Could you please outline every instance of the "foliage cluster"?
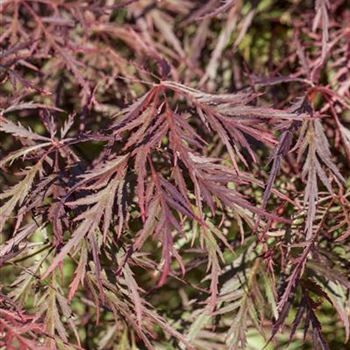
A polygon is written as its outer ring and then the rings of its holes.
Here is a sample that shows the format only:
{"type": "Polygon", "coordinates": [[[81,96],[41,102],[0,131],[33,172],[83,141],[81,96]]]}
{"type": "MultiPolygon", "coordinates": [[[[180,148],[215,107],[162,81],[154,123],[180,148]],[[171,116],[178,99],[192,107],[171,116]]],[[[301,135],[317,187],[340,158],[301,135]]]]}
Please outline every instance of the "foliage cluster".
{"type": "Polygon", "coordinates": [[[350,330],[350,8],[348,0],[194,0],[3,0],[0,6],[0,349],[63,349],[196,349],[200,350],[271,349],[348,349],[350,330]]]}

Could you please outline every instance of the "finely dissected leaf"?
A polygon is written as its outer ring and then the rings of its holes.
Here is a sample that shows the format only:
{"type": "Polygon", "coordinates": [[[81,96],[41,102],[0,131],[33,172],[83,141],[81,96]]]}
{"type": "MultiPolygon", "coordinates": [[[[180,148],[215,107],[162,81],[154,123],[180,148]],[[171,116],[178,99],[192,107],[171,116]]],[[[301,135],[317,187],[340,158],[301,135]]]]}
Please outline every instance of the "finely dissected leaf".
{"type": "MultiPolygon", "coordinates": [[[[21,349],[40,350],[44,350],[48,348],[41,345],[37,338],[40,333],[41,333],[43,328],[43,324],[38,322],[32,317],[23,313],[21,310],[7,310],[0,307],[0,330],[6,332],[5,336],[2,340],[3,344],[9,345],[9,349],[14,348],[12,344],[19,344],[21,349]]],[[[3,298],[0,299],[3,301],[3,298]]]]}
{"type": "Polygon", "coordinates": [[[30,109],[45,109],[58,111],[62,111],[62,109],[52,106],[41,104],[29,102],[27,103],[23,102],[9,107],[1,111],[1,114],[5,114],[16,111],[30,109]]]}
{"type": "Polygon", "coordinates": [[[0,130],[13,135],[20,138],[24,138],[35,141],[50,141],[50,139],[46,137],[37,134],[23,127],[20,123],[16,124],[7,119],[1,118],[0,121],[0,130]]]}
{"type": "Polygon", "coordinates": [[[125,278],[126,284],[132,296],[133,301],[135,305],[135,309],[137,318],[137,321],[140,328],[142,324],[143,308],[143,302],[138,290],[139,290],[139,288],[128,265],[124,265],[126,266],[123,269],[123,273],[125,278]]]}
{"type": "Polygon", "coordinates": [[[269,177],[266,186],[263,197],[262,207],[265,208],[271,192],[273,184],[277,176],[278,172],[280,168],[282,159],[287,155],[291,148],[292,144],[293,137],[293,133],[298,127],[299,122],[292,122],[288,129],[284,131],[281,135],[278,146],[276,148],[271,158],[272,158],[273,162],[269,177]]]}
{"type": "Polygon", "coordinates": [[[207,270],[210,270],[210,279],[211,277],[210,288],[211,297],[208,303],[212,312],[215,308],[217,303],[218,288],[219,282],[219,276],[221,272],[220,264],[218,259],[224,260],[222,253],[216,242],[214,237],[209,230],[203,229],[201,233],[203,234],[206,246],[209,254],[208,259],[208,265],[207,270]]]}
{"type": "Polygon", "coordinates": [[[322,60],[324,60],[326,56],[327,52],[327,45],[329,38],[329,26],[328,9],[330,5],[328,0],[316,0],[315,2],[315,6],[316,14],[313,23],[313,31],[315,31],[320,24],[321,22],[322,28],[322,60]]]}
{"type": "Polygon", "coordinates": [[[56,349],[54,338],[57,333],[63,343],[68,343],[68,332],[67,325],[64,324],[62,320],[61,315],[66,319],[69,326],[74,332],[79,344],[79,338],[77,332],[76,327],[72,319],[72,312],[66,298],[62,295],[62,291],[60,287],[57,283],[55,274],[55,272],[50,280],[51,283],[48,288],[46,293],[42,297],[41,301],[39,301],[40,309],[40,314],[45,315],[45,322],[47,329],[48,334],[52,337],[47,344],[49,349],[56,349]]]}
{"type": "Polygon", "coordinates": [[[87,250],[84,243],[82,243],[82,247],[80,251],[80,257],[78,265],[75,271],[75,275],[70,285],[70,288],[68,296],[68,300],[71,300],[74,296],[78,288],[80,283],[83,284],[86,271],[86,267],[88,260],[87,250]]]}
{"type": "Polygon", "coordinates": [[[38,162],[36,165],[29,169],[25,172],[26,174],[23,180],[22,179],[19,183],[8,189],[4,192],[0,194],[0,200],[6,199],[6,201],[0,208],[0,230],[2,230],[5,223],[11,216],[12,213],[16,206],[17,205],[21,205],[28,194],[31,188],[36,175],[41,171],[42,166],[42,162],[38,162]]]}
{"type": "MultiPolygon", "coordinates": [[[[284,319],[287,315],[281,312],[286,309],[287,304],[288,306],[289,298],[294,291],[298,282],[304,266],[308,257],[313,244],[313,240],[306,243],[307,244],[303,251],[302,255],[298,258],[292,272],[288,278],[287,283],[282,295],[279,300],[278,305],[278,310],[280,314],[279,318],[284,319]]],[[[277,319],[276,324],[280,323],[277,319]]]]}
{"type": "MultiPolygon", "coordinates": [[[[118,170],[118,167],[128,158],[128,154],[127,154],[107,161],[101,164],[96,168],[81,176],[82,182],[92,181],[96,178],[103,177],[101,176],[106,176],[107,178],[118,170]]],[[[78,201],[74,203],[71,204],[79,205],[88,204],[92,204],[90,203],[83,203],[82,201],[78,201]]]]}
{"type": "Polygon", "coordinates": [[[175,50],[179,55],[180,56],[184,56],[184,52],[181,46],[181,44],[174,33],[170,23],[166,20],[166,18],[161,12],[155,11],[154,11],[152,15],[154,22],[155,25],[158,29],[163,35],[165,39],[175,50]]]}
{"type": "Polygon", "coordinates": [[[254,308],[255,306],[251,304],[250,293],[251,284],[252,284],[259,267],[259,261],[257,260],[251,270],[247,286],[247,290],[243,291],[242,298],[241,297],[239,308],[230,328],[227,337],[226,342],[230,350],[242,348],[245,348],[247,343],[247,334],[246,336],[248,318],[250,318],[253,322],[257,322],[256,318],[256,314],[254,308]]]}
{"type": "Polygon", "coordinates": [[[330,283],[332,289],[335,293],[330,292],[327,288],[326,291],[328,297],[331,301],[337,312],[342,323],[345,329],[345,338],[344,343],[348,342],[350,335],[350,325],[348,316],[349,310],[349,304],[344,293],[344,288],[343,288],[338,284],[334,283],[330,283]]]}
{"type": "Polygon", "coordinates": [[[306,312],[306,309],[303,304],[304,303],[306,302],[305,299],[302,299],[302,304],[300,304],[298,309],[297,314],[296,314],[292,324],[292,328],[290,334],[289,340],[290,342],[293,338],[293,336],[294,336],[298,326],[299,326],[302,320],[302,318],[306,312]]]}
{"type": "Polygon", "coordinates": [[[308,307],[308,317],[313,328],[313,339],[315,342],[315,344],[319,344],[320,345],[322,350],[328,350],[330,349],[326,341],[325,340],[323,335],[321,331],[321,325],[314,311],[313,304],[312,300],[307,296],[306,299],[306,304],[308,307]]]}
{"type": "MultiPolygon", "coordinates": [[[[229,40],[231,35],[237,24],[237,16],[238,4],[235,5],[229,12],[228,16],[228,20],[225,27],[222,30],[220,34],[218,39],[217,44],[213,52],[209,63],[206,69],[206,73],[202,79],[203,82],[208,76],[211,80],[215,78],[219,64],[219,60],[221,57],[223,51],[229,40]]],[[[223,12],[226,9],[222,8],[223,12]]],[[[229,9],[230,4],[227,5],[229,9]]]]}
{"type": "Polygon", "coordinates": [[[307,215],[305,227],[307,240],[311,238],[313,233],[313,223],[315,219],[316,211],[316,204],[318,197],[318,188],[317,179],[319,178],[330,193],[332,193],[332,187],[328,178],[321,164],[323,163],[331,172],[335,176],[341,181],[345,182],[345,180],[331,159],[331,155],[327,138],[323,130],[321,122],[317,120],[305,122],[302,134],[300,135],[301,142],[298,155],[299,159],[307,147],[307,156],[303,167],[302,174],[303,178],[307,176],[307,182],[304,197],[304,204],[307,209],[307,215]]]}
{"type": "Polygon", "coordinates": [[[79,199],[75,201],[67,203],[67,205],[72,206],[93,205],[85,212],[84,212],[75,218],[75,221],[80,221],[79,225],[73,233],[71,238],[64,246],[59,253],[53,260],[52,263],[42,278],[46,278],[63,260],[67,255],[70,252],[87,236],[91,233],[94,234],[98,227],[103,216],[104,219],[104,227],[108,229],[111,218],[109,214],[112,199],[114,201],[116,191],[120,181],[118,177],[115,177],[106,187],[95,194],[92,194],[87,197],[79,199]]]}
{"type": "Polygon", "coordinates": [[[35,222],[33,222],[21,228],[21,230],[15,234],[13,238],[9,239],[4,245],[0,247],[0,257],[2,257],[8,253],[16,247],[24,240],[29,236],[35,232],[38,228],[35,222]]]}
{"type": "Polygon", "coordinates": [[[338,271],[338,269],[334,268],[328,268],[327,266],[323,266],[315,262],[311,261],[310,261],[306,264],[309,266],[321,276],[326,276],[329,280],[333,282],[337,282],[344,286],[346,289],[350,289],[350,282],[348,276],[343,273],[343,271],[338,271]]]}
{"type": "Polygon", "coordinates": [[[265,289],[267,299],[270,305],[273,316],[275,320],[277,320],[279,315],[278,313],[277,306],[276,297],[275,292],[273,288],[274,287],[273,282],[273,281],[267,274],[263,272],[264,289],[265,289]]]}
{"type": "Polygon", "coordinates": [[[26,147],[14,152],[10,154],[0,161],[0,167],[2,167],[8,163],[9,163],[10,166],[12,162],[17,159],[22,157],[24,158],[33,152],[37,151],[48,146],[52,144],[51,142],[45,142],[34,145],[26,147]]]}

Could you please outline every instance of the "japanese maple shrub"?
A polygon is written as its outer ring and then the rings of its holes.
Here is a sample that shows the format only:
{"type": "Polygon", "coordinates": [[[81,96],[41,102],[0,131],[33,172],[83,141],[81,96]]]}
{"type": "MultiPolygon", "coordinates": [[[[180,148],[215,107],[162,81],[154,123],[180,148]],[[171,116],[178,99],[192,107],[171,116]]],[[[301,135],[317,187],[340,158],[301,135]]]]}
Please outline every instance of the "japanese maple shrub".
{"type": "Polygon", "coordinates": [[[0,10],[0,350],[61,349],[196,349],[200,350],[233,349],[348,349],[350,298],[350,9],[348,0],[260,0],[175,0],[81,0],[2,0],[0,10]]]}

